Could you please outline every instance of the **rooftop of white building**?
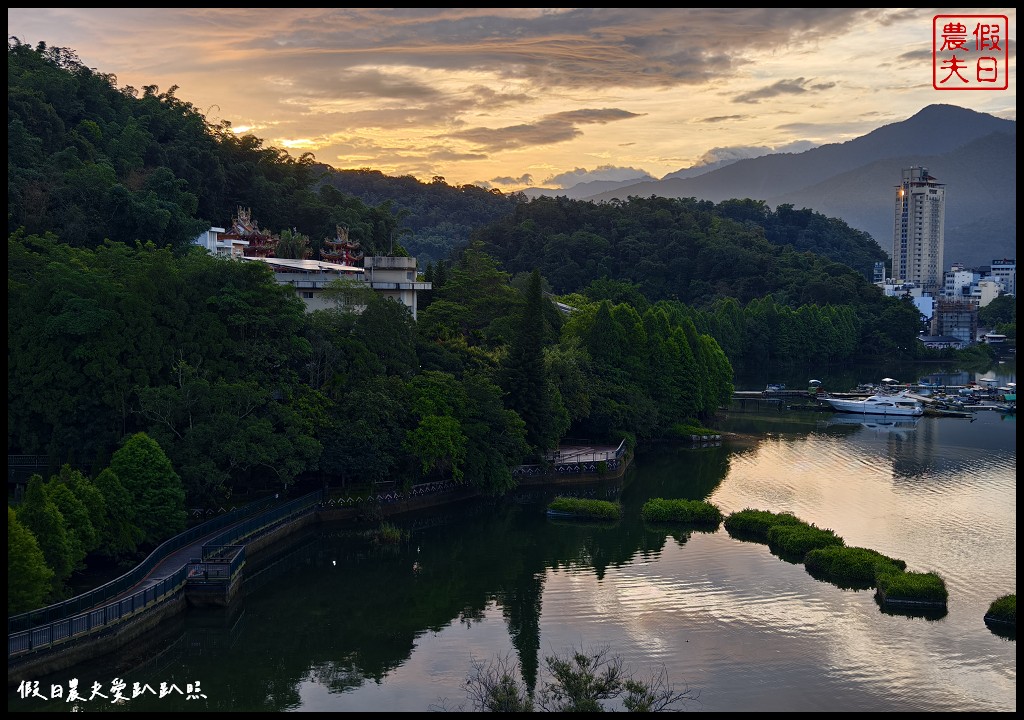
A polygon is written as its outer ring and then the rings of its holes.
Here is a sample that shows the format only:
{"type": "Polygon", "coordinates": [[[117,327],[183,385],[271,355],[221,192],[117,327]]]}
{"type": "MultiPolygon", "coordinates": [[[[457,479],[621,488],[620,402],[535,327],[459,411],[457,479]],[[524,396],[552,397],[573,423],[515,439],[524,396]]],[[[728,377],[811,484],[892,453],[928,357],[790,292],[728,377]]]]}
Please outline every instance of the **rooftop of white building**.
{"type": "Polygon", "coordinates": [[[364,273],[364,268],[310,259],[297,259],[270,257],[253,257],[242,258],[247,261],[258,261],[263,262],[273,267],[293,272],[329,272],[352,273],[364,273]]]}

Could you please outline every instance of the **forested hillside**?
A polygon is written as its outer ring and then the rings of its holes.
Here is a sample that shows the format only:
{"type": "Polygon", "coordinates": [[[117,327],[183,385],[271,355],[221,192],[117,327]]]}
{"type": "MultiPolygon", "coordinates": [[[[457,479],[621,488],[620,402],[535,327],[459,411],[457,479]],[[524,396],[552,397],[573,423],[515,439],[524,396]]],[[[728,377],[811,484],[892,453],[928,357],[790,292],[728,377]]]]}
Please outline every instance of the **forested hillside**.
{"type": "Polygon", "coordinates": [[[340,170],[320,165],[323,172],[319,184],[328,186],[359,199],[372,206],[386,206],[392,209],[399,220],[397,238],[410,254],[424,265],[449,258],[455,250],[465,247],[474,229],[498,220],[510,214],[516,204],[527,200],[520,194],[505,195],[498,191],[488,191],[474,185],[450,186],[441,177],[425,184],[410,176],[387,176],[375,169],[340,170]]]}
{"type": "Polygon", "coordinates": [[[720,298],[733,297],[743,303],[771,292],[783,304],[855,302],[864,293],[878,293],[867,281],[866,274],[805,251],[812,238],[831,245],[862,266],[884,258],[879,248],[863,234],[808,211],[797,212],[787,207],[772,213],[762,203],[734,201],[719,204],[691,199],[648,198],[598,203],[560,198],[540,198],[517,206],[513,216],[478,231],[474,237],[513,274],[538,267],[557,293],[575,292],[604,277],[634,283],[649,300],[672,299],[705,307],[720,298]],[[769,233],[777,239],[774,244],[765,237],[769,233]]]}
{"type": "Polygon", "coordinates": [[[317,183],[323,172],[310,154],[296,159],[283,150],[264,146],[259,137],[232,133],[229,123],[211,124],[194,106],[175,97],[176,89],[117,87],[116,78],[83,66],[71,50],[10,42],[8,52],[8,232],[22,228],[28,233],[53,232],[70,246],[96,248],[106,239],[131,244],[140,241],[181,249],[210,226],[226,227],[238,207],[251,208],[260,225],[274,233],[294,229],[308,236],[315,252],[324,238],[334,238],[337,224],[345,224],[367,252],[387,252],[397,234],[397,217],[386,207],[372,208],[351,195],[317,183]]]}
{"type": "MultiPolygon", "coordinates": [[[[440,481],[500,496],[516,486],[512,468],[543,456],[568,434],[614,444],[672,437],[711,420],[732,392],[732,368],[720,345],[684,314],[609,300],[574,300],[578,310],[567,319],[550,300],[548,283],[536,269],[514,277],[473,244],[431,269],[435,288],[423,298],[419,323],[403,305],[365,288],[335,287],[336,307],[309,313],[291,288],[278,285],[266,265],[215,258],[191,241],[200,231],[250,205],[265,229],[322,238],[343,222],[371,253],[404,252],[395,239],[401,215],[387,199],[373,207],[322,182],[313,161],[263,147],[260,140],[208,124],[194,108],[157,88],[117,89],[115,79],[82,66],[68,50],[12,44],[9,54],[8,453],[46,457],[47,473],[33,478],[13,517],[9,612],[61,597],[69,577],[98,556],[122,561],[147,550],[182,527],[187,508],[214,508],[234,497],[287,491],[298,482],[339,492],[440,481]]],[[[493,194],[462,188],[462,195],[493,200],[493,194]]]]}

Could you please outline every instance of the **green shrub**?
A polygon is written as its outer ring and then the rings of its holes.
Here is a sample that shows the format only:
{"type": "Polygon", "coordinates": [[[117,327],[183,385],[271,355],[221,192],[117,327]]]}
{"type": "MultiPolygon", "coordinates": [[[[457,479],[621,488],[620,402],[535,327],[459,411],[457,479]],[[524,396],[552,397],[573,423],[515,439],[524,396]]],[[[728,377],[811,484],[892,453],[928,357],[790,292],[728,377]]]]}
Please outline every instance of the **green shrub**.
{"type": "Polygon", "coordinates": [[[805,556],[804,563],[808,572],[817,578],[830,581],[845,587],[871,587],[875,585],[877,574],[884,572],[903,572],[907,566],[904,561],[888,557],[871,549],[838,545],[829,546],[810,550],[805,556]]]}
{"type": "Polygon", "coordinates": [[[876,578],[876,587],[883,601],[890,602],[918,602],[944,604],[948,601],[948,592],[942,579],[937,575],[933,573],[899,572],[882,572],[876,578]]]}
{"type": "Polygon", "coordinates": [[[535,683],[527,684],[521,666],[508,655],[486,662],[474,661],[472,674],[467,677],[465,685],[471,707],[449,705],[446,700],[431,708],[442,711],[529,712],[601,712],[612,709],[611,703],[617,699],[627,712],[653,712],[683,710],[682,703],[698,702],[699,693],[688,688],[676,689],[670,681],[665,667],[645,677],[636,676],[619,657],[610,655],[606,647],[591,650],[575,649],[566,654],[545,657],[540,676],[535,683]]]}
{"type": "Polygon", "coordinates": [[[391,523],[383,522],[374,534],[374,541],[381,544],[396,544],[409,538],[410,532],[401,529],[391,523]]]}
{"type": "Polygon", "coordinates": [[[777,524],[768,529],[767,541],[770,548],[775,552],[791,557],[803,559],[811,550],[834,546],[843,546],[845,541],[831,530],[818,528],[811,524],[777,524]]]}
{"type": "Polygon", "coordinates": [[[1016,622],[1016,598],[1015,594],[1008,594],[996,599],[990,606],[985,618],[989,620],[1015,624],[1016,622]]]}
{"type": "Polygon", "coordinates": [[[766,542],[768,532],[774,525],[783,525],[806,524],[792,513],[775,513],[768,511],[749,509],[732,513],[725,519],[724,524],[726,530],[733,534],[756,539],[766,542]]]}
{"type": "Polygon", "coordinates": [[[676,423],[671,426],[669,433],[671,437],[683,439],[689,439],[695,436],[714,436],[716,432],[697,424],[695,420],[685,423],[676,423]]]}
{"type": "Polygon", "coordinates": [[[617,520],[621,515],[621,506],[617,503],[609,501],[563,497],[557,497],[548,506],[548,510],[558,513],[564,513],[585,518],[594,519],[617,520]]]}
{"type": "Polygon", "coordinates": [[[675,522],[709,524],[717,525],[722,521],[723,515],[718,507],[706,501],[679,499],[652,498],[645,503],[641,511],[642,518],[649,522],[675,522]]]}
{"type": "Polygon", "coordinates": [[[635,450],[637,443],[637,439],[635,434],[627,431],[621,431],[622,438],[620,438],[626,442],[624,448],[626,452],[631,452],[635,450]]]}

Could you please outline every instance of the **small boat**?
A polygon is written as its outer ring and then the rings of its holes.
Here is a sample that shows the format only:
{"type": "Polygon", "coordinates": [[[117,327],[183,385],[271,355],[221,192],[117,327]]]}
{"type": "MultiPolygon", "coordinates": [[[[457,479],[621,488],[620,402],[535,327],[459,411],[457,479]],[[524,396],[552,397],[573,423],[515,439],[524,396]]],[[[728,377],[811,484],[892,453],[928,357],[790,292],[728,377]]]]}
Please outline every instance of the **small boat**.
{"type": "Polygon", "coordinates": [[[896,394],[875,394],[863,399],[839,398],[827,396],[820,397],[820,400],[826,403],[838,412],[880,415],[920,416],[924,414],[924,405],[918,400],[902,393],[896,394]]]}

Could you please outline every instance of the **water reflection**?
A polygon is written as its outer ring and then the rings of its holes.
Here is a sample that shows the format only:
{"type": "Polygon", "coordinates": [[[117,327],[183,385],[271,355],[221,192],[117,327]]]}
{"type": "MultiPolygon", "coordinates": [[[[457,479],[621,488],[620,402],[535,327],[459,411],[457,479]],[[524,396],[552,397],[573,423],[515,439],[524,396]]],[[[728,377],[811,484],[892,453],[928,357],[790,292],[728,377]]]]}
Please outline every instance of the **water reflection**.
{"type": "MultiPolygon", "coordinates": [[[[199,702],[141,697],[124,706],[88,705],[81,709],[127,711],[425,711],[443,697],[458,705],[471,661],[512,653],[529,683],[537,683],[544,656],[580,645],[605,645],[639,671],[663,662],[674,680],[700,690],[702,709],[714,711],[951,711],[1015,711],[1015,647],[981,620],[991,601],[1015,589],[1015,427],[992,412],[976,419],[924,418],[897,433],[838,423],[818,412],[775,411],[724,417],[727,440],[717,448],[650,447],[641,451],[624,480],[571,487],[572,492],[591,497],[615,497],[623,503],[622,520],[612,525],[558,522],[545,517],[545,503],[567,489],[526,489],[507,501],[472,503],[395,521],[411,535],[398,546],[376,547],[359,527],[328,526],[292,539],[278,554],[247,565],[246,597],[230,612],[193,612],[140,642],[137,651],[72,668],[40,683],[109,683],[115,677],[150,683],[202,681],[208,699],[199,702]],[[870,589],[843,589],[811,577],[800,563],[782,562],[762,543],[739,541],[728,534],[646,524],[639,515],[644,502],[653,497],[708,499],[727,513],[747,508],[789,512],[843,537],[847,545],[869,548],[906,562],[911,571],[940,573],[950,592],[949,612],[940,618],[879,607],[870,589]]],[[[11,692],[9,710],[68,710],[66,703],[23,700],[11,692]]]]}
{"type": "Polygon", "coordinates": [[[823,423],[824,427],[855,427],[873,431],[903,433],[904,431],[916,429],[920,421],[920,417],[905,417],[883,416],[875,417],[860,415],[846,415],[837,413],[823,423]]]}

